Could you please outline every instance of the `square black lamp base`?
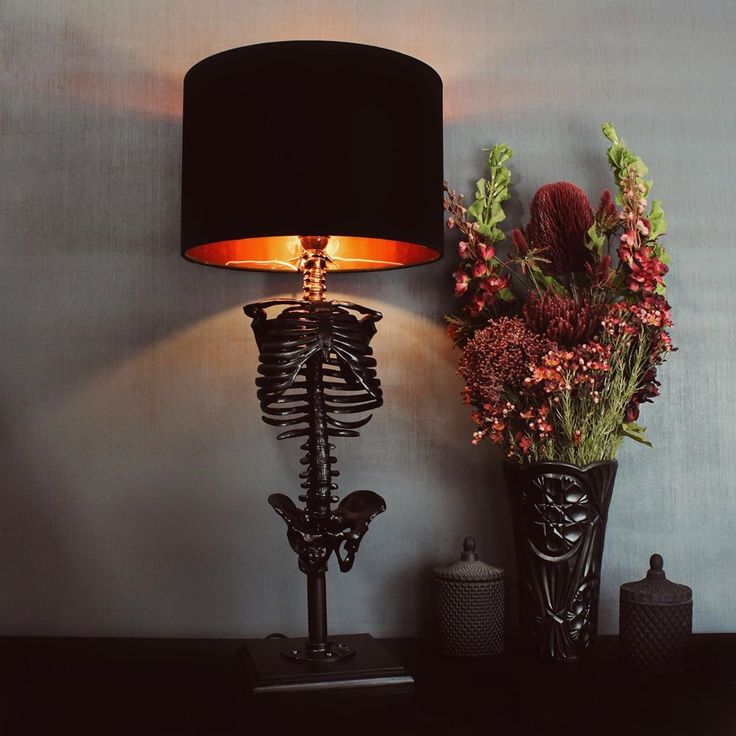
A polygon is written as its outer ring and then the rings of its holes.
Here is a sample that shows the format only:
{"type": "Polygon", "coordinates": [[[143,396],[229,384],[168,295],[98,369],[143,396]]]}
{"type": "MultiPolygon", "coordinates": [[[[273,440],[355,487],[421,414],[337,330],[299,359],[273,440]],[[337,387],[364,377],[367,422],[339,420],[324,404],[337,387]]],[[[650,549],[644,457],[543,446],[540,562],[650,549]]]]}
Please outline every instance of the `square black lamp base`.
{"type": "Polygon", "coordinates": [[[306,638],[250,640],[246,642],[246,650],[249,656],[253,679],[253,695],[345,689],[374,688],[390,688],[392,692],[412,692],[414,680],[384,647],[369,634],[357,634],[334,637],[340,642],[354,649],[356,653],[347,659],[330,663],[300,662],[285,657],[282,652],[294,649],[301,650],[306,638]]]}

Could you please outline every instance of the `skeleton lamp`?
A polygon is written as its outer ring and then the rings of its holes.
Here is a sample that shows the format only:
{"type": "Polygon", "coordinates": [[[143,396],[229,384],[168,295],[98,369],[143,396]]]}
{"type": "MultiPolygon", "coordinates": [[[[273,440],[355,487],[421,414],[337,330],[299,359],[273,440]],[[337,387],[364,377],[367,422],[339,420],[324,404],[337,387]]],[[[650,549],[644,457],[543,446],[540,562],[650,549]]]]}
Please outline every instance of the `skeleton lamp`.
{"type": "Polygon", "coordinates": [[[235,48],[204,59],[189,70],[184,81],[182,208],[182,255],[191,262],[230,269],[299,272],[302,280],[302,298],[273,300],[246,305],[260,353],[256,385],[264,422],[280,429],[278,439],[301,439],[301,508],[285,494],[272,494],[268,501],[286,524],[288,540],[307,579],[309,635],[304,639],[248,647],[256,666],[273,672],[265,684],[322,680],[368,677],[369,666],[360,664],[361,650],[375,646],[355,636],[332,642],[327,635],[325,573],[333,555],[341,571],[349,571],[371,520],[386,509],[383,497],[372,491],[355,491],[338,500],[333,451],[337,440],[357,436],[383,398],[370,343],[382,314],[364,306],[325,298],[326,280],[332,273],[377,271],[426,264],[441,258],[443,249],[442,174],[442,86],[438,73],[422,62],[391,50],[342,42],[288,41],[235,48]]]}

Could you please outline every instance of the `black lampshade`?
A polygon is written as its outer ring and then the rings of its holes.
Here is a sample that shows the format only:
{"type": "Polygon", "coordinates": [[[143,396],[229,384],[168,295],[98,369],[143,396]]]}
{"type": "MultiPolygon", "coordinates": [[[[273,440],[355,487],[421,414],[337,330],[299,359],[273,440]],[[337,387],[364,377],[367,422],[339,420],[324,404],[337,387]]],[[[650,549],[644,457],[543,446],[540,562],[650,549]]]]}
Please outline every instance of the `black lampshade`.
{"type": "Polygon", "coordinates": [[[442,86],[439,76],[430,66],[406,55],[376,47],[339,42],[291,41],[240,47],[208,57],[191,68],[184,79],[182,212],[182,254],[189,260],[213,266],[257,270],[290,270],[296,267],[298,236],[330,236],[331,269],[346,271],[397,268],[431,262],[441,257],[443,249],[442,86]]]}

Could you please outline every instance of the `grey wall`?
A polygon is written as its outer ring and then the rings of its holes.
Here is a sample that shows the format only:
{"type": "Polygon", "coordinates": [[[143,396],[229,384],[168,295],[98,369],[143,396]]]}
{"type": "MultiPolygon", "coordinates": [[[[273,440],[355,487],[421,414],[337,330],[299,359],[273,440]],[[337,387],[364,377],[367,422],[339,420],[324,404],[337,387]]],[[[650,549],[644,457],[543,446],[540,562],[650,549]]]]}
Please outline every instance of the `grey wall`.
{"type": "MultiPolygon", "coordinates": [[[[679,348],[663,371],[662,399],[642,412],[656,450],[630,445],[623,448],[605,552],[601,629],[616,631],[618,584],[640,576],[651,552],[661,552],[671,576],[694,587],[697,631],[735,630],[734,555],[736,453],[732,450],[734,382],[733,194],[736,43],[736,4],[720,2],[618,0],[431,2],[236,0],[1,0],[0,286],[2,353],[0,381],[0,634],[200,636],[258,636],[277,630],[296,634],[304,629],[304,587],[281,522],[266,504],[266,494],[279,489],[296,495],[297,449],[259,421],[253,386],[257,355],[241,304],[296,291],[295,280],[195,267],[178,257],[181,78],[190,65],[211,53],[248,43],[295,38],[350,40],[393,48],[424,59],[441,73],[446,91],[446,177],[471,195],[471,183],[483,170],[482,147],[502,140],[513,146],[516,204],[511,207],[512,225],[526,217],[526,202],[547,180],[572,179],[595,198],[610,182],[598,123],[609,120],[649,164],[669,221],[672,270],[669,282],[679,348]]],[[[508,508],[494,450],[470,445],[471,424],[458,396],[461,386],[440,316],[451,308],[452,257],[422,269],[332,280],[332,293],[369,304],[385,313],[375,344],[387,401],[358,441],[340,442],[341,492],[368,487],[386,495],[389,511],[374,522],[351,575],[329,574],[332,629],[407,636],[426,630],[430,568],[455,557],[463,535],[476,535],[483,556],[514,571],[508,508]]]]}

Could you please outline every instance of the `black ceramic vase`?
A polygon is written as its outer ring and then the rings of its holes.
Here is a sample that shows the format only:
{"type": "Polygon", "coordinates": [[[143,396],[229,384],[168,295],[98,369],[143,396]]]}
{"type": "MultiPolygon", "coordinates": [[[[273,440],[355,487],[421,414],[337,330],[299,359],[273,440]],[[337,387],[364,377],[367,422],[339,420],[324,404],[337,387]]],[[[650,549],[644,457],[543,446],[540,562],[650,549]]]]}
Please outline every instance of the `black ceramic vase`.
{"type": "Polygon", "coordinates": [[[519,585],[519,616],[522,640],[525,646],[534,650],[544,659],[559,662],[571,662],[580,658],[593,641],[596,633],[601,565],[607,516],[617,468],[617,460],[592,463],[585,467],[558,462],[541,462],[523,465],[508,461],[504,462],[504,473],[513,511],[519,585]]]}

